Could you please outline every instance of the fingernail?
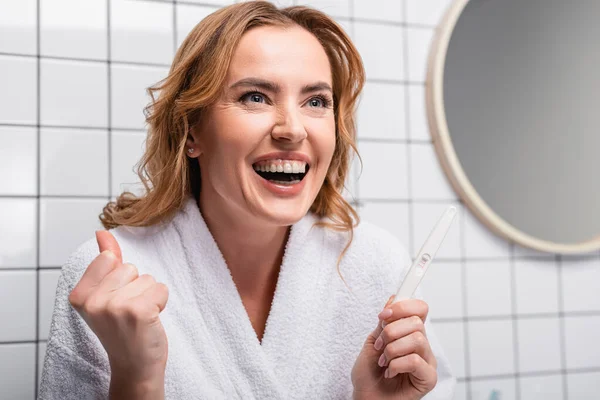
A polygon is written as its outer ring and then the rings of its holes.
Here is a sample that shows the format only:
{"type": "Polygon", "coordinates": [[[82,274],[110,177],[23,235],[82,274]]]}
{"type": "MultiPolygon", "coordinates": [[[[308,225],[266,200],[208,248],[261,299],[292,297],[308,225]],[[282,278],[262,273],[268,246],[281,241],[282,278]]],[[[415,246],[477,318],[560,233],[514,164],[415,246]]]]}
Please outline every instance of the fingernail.
{"type": "Polygon", "coordinates": [[[374,348],[379,351],[382,347],[383,345],[383,341],[381,336],[379,336],[374,344],[374,348]]]}
{"type": "Polygon", "coordinates": [[[385,366],[386,361],[385,354],[382,354],[379,359],[378,364],[381,367],[385,366]]]}
{"type": "Polygon", "coordinates": [[[388,367],[385,371],[384,376],[386,378],[390,378],[391,374],[390,370],[388,367]]]}
{"type": "Polygon", "coordinates": [[[110,250],[106,250],[101,253],[101,254],[106,255],[104,256],[108,257],[112,259],[115,259],[116,257],[114,253],[110,250]]]}
{"type": "Polygon", "coordinates": [[[379,318],[382,319],[386,319],[390,317],[393,313],[393,311],[392,310],[388,308],[389,309],[385,309],[379,314],[379,318]]]}

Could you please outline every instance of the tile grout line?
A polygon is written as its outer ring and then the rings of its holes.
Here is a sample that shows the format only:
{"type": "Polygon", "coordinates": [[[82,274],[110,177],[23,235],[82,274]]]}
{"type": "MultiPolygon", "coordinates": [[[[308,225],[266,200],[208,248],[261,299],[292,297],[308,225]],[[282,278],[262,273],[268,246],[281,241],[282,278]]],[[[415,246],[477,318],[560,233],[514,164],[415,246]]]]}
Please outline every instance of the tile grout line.
{"type": "Polygon", "coordinates": [[[560,352],[563,394],[563,399],[568,400],[568,382],[566,358],[567,358],[566,349],[566,343],[564,309],[563,275],[563,264],[561,255],[557,254],[555,259],[558,276],[557,288],[558,304],[558,316],[560,340],[560,352]]]}
{"type": "Polygon", "coordinates": [[[510,267],[510,281],[511,303],[511,316],[513,340],[513,363],[515,374],[515,400],[521,400],[520,375],[520,356],[518,342],[518,328],[517,307],[516,284],[516,274],[515,247],[514,243],[509,243],[510,267]]]}
{"type": "Polygon", "coordinates": [[[36,72],[37,76],[36,93],[36,116],[37,152],[36,158],[37,166],[37,193],[36,240],[36,285],[35,330],[34,368],[34,398],[37,399],[39,390],[38,386],[39,378],[39,350],[40,328],[39,324],[40,306],[40,258],[41,246],[40,247],[41,238],[41,143],[41,59],[40,55],[41,51],[41,28],[40,24],[41,20],[41,0],[36,0],[36,72]]]}
{"type": "Polygon", "coordinates": [[[112,64],[111,60],[112,56],[111,35],[111,0],[106,0],[107,18],[107,38],[106,36],[107,44],[107,103],[108,108],[107,110],[108,140],[108,182],[108,201],[110,201],[112,196],[112,152],[112,136],[113,132],[112,127],[112,64]]]}
{"type": "MultiPolygon", "coordinates": [[[[411,132],[410,105],[410,94],[407,86],[403,84],[405,106],[404,104],[405,120],[404,127],[407,141],[406,142],[406,164],[407,168],[406,172],[407,176],[407,195],[408,199],[407,203],[408,215],[408,237],[409,243],[407,243],[409,253],[412,259],[416,250],[414,247],[415,242],[414,233],[414,211],[412,193],[412,164],[410,143],[412,136],[411,132]]],[[[407,31],[404,27],[402,30],[402,48],[404,68],[404,77],[407,81],[409,77],[408,69],[409,64],[408,43],[408,35],[407,31]]],[[[406,1],[402,1],[402,16],[405,20],[407,13],[407,6],[406,1]]]]}
{"type": "MultiPolygon", "coordinates": [[[[471,363],[469,351],[469,332],[468,309],[467,278],[466,252],[465,231],[466,219],[463,215],[459,215],[459,239],[461,256],[461,267],[462,275],[461,279],[463,298],[462,304],[463,308],[464,359],[465,367],[465,391],[467,395],[466,400],[472,400],[471,385],[471,363]]],[[[467,213],[466,208],[460,200],[462,213],[467,213]]]]}

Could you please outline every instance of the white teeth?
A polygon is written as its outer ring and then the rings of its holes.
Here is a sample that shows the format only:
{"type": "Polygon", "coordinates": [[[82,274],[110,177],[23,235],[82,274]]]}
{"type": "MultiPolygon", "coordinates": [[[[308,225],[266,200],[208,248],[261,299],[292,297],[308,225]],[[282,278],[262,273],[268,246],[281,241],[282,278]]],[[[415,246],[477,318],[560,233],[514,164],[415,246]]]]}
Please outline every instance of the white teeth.
{"type": "Polygon", "coordinates": [[[256,171],[265,172],[271,172],[296,173],[305,173],[306,169],[307,163],[303,161],[291,160],[284,160],[279,159],[275,160],[271,160],[257,163],[253,166],[256,171]]]}

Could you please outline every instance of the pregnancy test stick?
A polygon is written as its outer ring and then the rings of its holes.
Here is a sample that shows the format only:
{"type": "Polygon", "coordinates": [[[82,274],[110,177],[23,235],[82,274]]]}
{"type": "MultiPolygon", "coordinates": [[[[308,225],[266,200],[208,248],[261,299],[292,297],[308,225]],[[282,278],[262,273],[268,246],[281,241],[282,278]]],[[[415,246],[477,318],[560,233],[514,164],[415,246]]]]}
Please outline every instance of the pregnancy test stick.
{"type": "Polygon", "coordinates": [[[402,283],[395,297],[393,303],[406,299],[411,298],[416,290],[444,239],[450,227],[457,212],[456,207],[450,206],[439,219],[436,225],[423,245],[413,263],[402,283]]]}

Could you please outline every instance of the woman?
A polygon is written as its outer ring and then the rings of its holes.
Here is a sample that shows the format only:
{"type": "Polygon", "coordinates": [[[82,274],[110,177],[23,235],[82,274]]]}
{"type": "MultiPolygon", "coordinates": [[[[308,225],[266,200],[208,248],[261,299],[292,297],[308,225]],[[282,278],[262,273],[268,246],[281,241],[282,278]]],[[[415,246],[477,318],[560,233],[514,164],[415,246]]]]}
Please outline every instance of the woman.
{"type": "Polygon", "coordinates": [[[323,399],[327,398],[388,399],[452,398],[453,383],[446,361],[426,321],[427,303],[416,298],[384,306],[386,296],[394,293],[410,258],[389,234],[370,225],[356,223],[358,216],[341,194],[355,137],[354,108],[364,82],[364,71],[357,50],[336,23],[318,11],[301,6],[279,10],[268,2],[247,2],[223,8],[208,16],[190,33],[178,51],[168,77],[152,91],[159,94],[148,109],[149,137],[139,173],[147,189],[142,197],[125,194],[106,206],[100,218],[107,229],[79,248],[62,269],[40,391],[40,399],[100,398],[123,399],[323,399]]]}

